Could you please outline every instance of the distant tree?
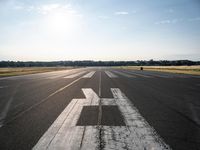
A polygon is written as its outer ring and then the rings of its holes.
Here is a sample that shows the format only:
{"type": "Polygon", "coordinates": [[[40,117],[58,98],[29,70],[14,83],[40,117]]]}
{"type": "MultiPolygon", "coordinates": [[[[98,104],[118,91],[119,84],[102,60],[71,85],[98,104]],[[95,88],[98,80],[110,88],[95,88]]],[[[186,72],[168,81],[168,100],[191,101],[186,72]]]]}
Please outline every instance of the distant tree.
{"type": "Polygon", "coordinates": [[[170,61],[166,60],[155,61],[152,59],[148,61],[143,60],[131,61],[92,61],[88,60],[82,61],[52,61],[48,62],[36,61],[37,62],[31,61],[26,62],[18,61],[0,61],[0,67],[47,67],[66,66],[104,66],[150,66],[148,65],[156,66],[154,65],[163,66],[170,66],[174,65],[175,66],[186,65],[190,66],[191,65],[200,65],[200,61],[181,60],[170,61]]]}

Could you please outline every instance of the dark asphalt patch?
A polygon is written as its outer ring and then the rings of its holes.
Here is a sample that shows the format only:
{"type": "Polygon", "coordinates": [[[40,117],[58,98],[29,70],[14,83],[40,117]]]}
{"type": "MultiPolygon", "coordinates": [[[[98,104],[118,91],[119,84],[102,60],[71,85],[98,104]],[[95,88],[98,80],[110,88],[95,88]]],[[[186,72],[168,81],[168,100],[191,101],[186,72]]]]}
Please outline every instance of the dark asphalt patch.
{"type": "Polygon", "coordinates": [[[118,108],[118,106],[102,106],[102,116],[101,125],[112,126],[126,126],[126,124],[125,123],[122,115],[118,108]]]}
{"type": "MultiPolygon", "coordinates": [[[[125,126],[124,120],[122,115],[118,108],[118,106],[107,106],[103,105],[102,108],[102,117],[101,124],[99,125],[112,126],[125,126]]],[[[77,126],[83,126],[98,125],[98,118],[99,106],[84,106],[82,110],[81,114],[77,123],[77,126]]]]}
{"type": "Polygon", "coordinates": [[[84,106],[82,109],[81,114],[77,123],[77,126],[86,126],[93,125],[97,125],[98,119],[98,114],[99,106],[84,106]]]}

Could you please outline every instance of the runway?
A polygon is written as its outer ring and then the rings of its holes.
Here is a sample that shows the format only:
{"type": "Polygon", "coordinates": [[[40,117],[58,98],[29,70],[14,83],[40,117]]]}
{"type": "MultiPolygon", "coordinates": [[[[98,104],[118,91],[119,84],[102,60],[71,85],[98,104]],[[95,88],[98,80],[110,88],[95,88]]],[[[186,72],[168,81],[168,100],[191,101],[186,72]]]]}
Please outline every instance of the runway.
{"type": "Polygon", "coordinates": [[[0,78],[0,149],[18,149],[22,150],[33,149],[37,150],[44,149],[126,149],[138,149],[136,150],[153,149],[196,150],[200,149],[200,76],[136,70],[128,70],[104,67],[86,67],[77,69],[11,77],[0,78]]]}

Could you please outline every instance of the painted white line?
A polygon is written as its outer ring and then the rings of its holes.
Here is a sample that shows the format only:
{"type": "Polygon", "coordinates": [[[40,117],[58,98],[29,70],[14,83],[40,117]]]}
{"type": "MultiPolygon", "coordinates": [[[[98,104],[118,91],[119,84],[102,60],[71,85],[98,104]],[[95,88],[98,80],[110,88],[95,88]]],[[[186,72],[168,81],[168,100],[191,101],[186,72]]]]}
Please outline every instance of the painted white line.
{"type": "Polygon", "coordinates": [[[102,79],[101,72],[100,72],[99,85],[99,94],[98,92],[99,96],[100,98],[101,96],[101,81],[102,79]]]}
{"type": "MultiPolygon", "coordinates": [[[[101,130],[100,127],[101,122],[102,118],[102,103],[100,98],[99,101],[99,105],[98,109],[99,107],[98,116],[98,124],[97,122],[99,129],[99,130],[101,130]]],[[[100,71],[99,85],[99,95],[97,96],[101,97],[101,82],[102,78],[101,80],[102,76],[101,78],[101,73],[100,71]]],[[[99,133],[100,132],[102,131],[99,131],[99,133]]]]}
{"type": "Polygon", "coordinates": [[[83,78],[91,78],[95,73],[95,71],[92,71],[82,77],[83,78]]]}
{"type": "Polygon", "coordinates": [[[197,123],[196,124],[200,125],[200,118],[198,113],[200,110],[199,106],[196,106],[192,104],[189,104],[190,112],[191,110],[193,120],[197,123]]]}
{"type": "Polygon", "coordinates": [[[11,94],[11,96],[7,102],[5,106],[1,112],[0,115],[0,126],[1,128],[4,124],[5,119],[10,108],[10,106],[13,101],[17,91],[20,85],[20,84],[16,86],[14,90],[11,94]]]}
{"type": "Polygon", "coordinates": [[[155,131],[145,120],[140,114],[127,97],[117,88],[111,88],[114,98],[110,99],[103,98],[101,100],[97,95],[92,89],[82,89],[85,95],[86,99],[73,99],[70,103],[59,116],[38,142],[33,148],[35,150],[47,150],[45,149],[54,150],[52,149],[63,150],[65,149],[70,150],[79,150],[81,149],[86,150],[90,149],[92,150],[98,149],[101,142],[103,141],[103,149],[107,150],[114,149],[119,149],[121,150],[130,149],[145,150],[143,149],[154,150],[161,150],[170,149],[170,147],[164,143],[162,139],[157,135],[155,131]],[[75,126],[80,116],[83,106],[89,106],[93,105],[98,106],[100,99],[102,104],[103,105],[117,105],[123,116],[126,126],[99,126],[81,126],[75,126]],[[100,135],[99,132],[100,128],[102,129],[100,135]]]}
{"type": "Polygon", "coordinates": [[[110,148],[117,149],[152,149],[156,150],[169,149],[169,146],[164,143],[162,139],[158,136],[156,132],[146,121],[140,114],[136,107],[133,106],[133,105],[127,97],[117,88],[112,88],[111,90],[115,99],[115,101],[124,117],[126,125],[126,127],[104,127],[105,131],[105,136],[108,138],[104,141],[106,142],[105,147],[106,145],[105,149],[112,149],[110,148]],[[116,137],[116,139],[110,139],[109,135],[110,137],[116,137]]]}
{"type": "Polygon", "coordinates": [[[23,101],[22,103],[20,103],[14,106],[15,109],[24,105],[23,101]]]}
{"type": "Polygon", "coordinates": [[[131,77],[135,78],[136,76],[131,75],[118,71],[112,71],[123,76],[130,78],[133,78],[131,77]]]}
{"type": "Polygon", "coordinates": [[[7,88],[9,86],[0,86],[0,89],[7,88]]]}
{"type": "Polygon", "coordinates": [[[69,72],[68,71],[66,76],[66,74],[62,74],[67,72],[60,72],[61,74],[56,73],[50,74],[52,76],[46,78],[49,79],[53,79],[60,78],[72,75],[77,73],[77,71],[73,70],[69,72]]]}
{"type": "Polygon", "coordinates": [[[54,79],[62,77],[62,75],[57,75],[49,77],[46,79],[54,79]]]}
{"type": "Polygon", "coordinates": [[[63,78],[74,78],[81,75],[85,73],[87,71],[82,71],[71,75],[69,75],[63,78]]]}
{"type": "MultiPolygon", "coordinates": [[[[150,73],[143,75],[145,74],[140,74],[143,72],[148,73],[144,71],[141,71],[141,73],[136,72],[138,73],[130,71],[129,73],[134,75],[143,77],[148,78],[156,77],[163,78],[173,78],[173,77],[168,75],[154,74],[156,73],[152,74],[148,74],[150,73]]],[[[126,72],[127,72],[127,71],[126,70],[126,72]]]]}
{"type": "Polygon", "coordinates": [[[154,76],[148,76],[146,75],[133,72],[131,72],[125,71],[125,72],[138,76],[148,78],[152,78],[154,76]]]}
{"type": "Polygon", "coordinates": [[[76,126],[76,124],[78,120],[83,106],[86,105],[98,105],[99,101],[99,97],[94,92],[92,89],[83,89],[83,93],[85,94],[86,98],[87,99],[73,99],[70,103],[59,116],[47,131],[41,138],[37,144],[33,147],[33,150],[44,150],[48,149],[52,150],[57,149],[61,150],[68,149],[79,150],[80,148],[85,149],[87,150],[88,148],[95,149],[96,147],[96,132],[98,132],[97,128],[94,126],[87,126],[85,129],[85,135],[83,138],[84,126],[76,126]]]}
{"type": "Polygon", "coordinates": [[[154,77],[165,78],[173,78],[173,76],[161,74],[160,75],[158,71],[158,73],[155,72],[153,73],[148,74],[150,73],[147,74],[154,77]]]}
{"type": "Polygon", "coordinates": [[[111,78],[117,78],[118,76],[114,74],[109,71],[105,71],[106,74],[111,78]]]}
{"type": "Polygon", "coordinates": [[[57,90],[48,96],[37,103],[36,103],[30,107],[20,113],[8,121],[10,122],[21,116],[27,112],[31,110],[39,105],[47,100],[51,97],[55,95],[60,92],[69,87],[80,80],[81,79],[83,78],[81,77],[73,81],[67,85],[57,90]]]}
{"type": "Polygon", "coordinates": [[[200,76],[196,75],[197,76],[190,76],[193,78],[200,78],[200,76]]]}
{"type": "Polygon", "coordinates": [[[160,78],[174,78],[172,76],[168,76],[160,75],[154,75],[152,76],[156,76],[160,78]]]}

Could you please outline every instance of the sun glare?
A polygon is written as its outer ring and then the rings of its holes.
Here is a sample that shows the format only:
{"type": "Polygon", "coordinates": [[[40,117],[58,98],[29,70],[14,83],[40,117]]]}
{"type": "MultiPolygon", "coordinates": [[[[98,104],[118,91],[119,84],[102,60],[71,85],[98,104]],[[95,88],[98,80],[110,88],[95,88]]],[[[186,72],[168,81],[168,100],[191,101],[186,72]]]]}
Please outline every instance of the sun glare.
{"type": "Polygon", "coordinates": [[[47,18],[48,24],[49,31],[50,30],[53,32],[65,32],[70,30],[73,26],[73,17],[69,14],[57,12],[51,14],[49,14],[47,18]]]}
{"type": "Polygon", "coordinates": [[[59,5],[50,5],[50,6],[42,8],[43,11],[42,12],[45,16],[45,25],[50,32],[60,33],[67,32],[73,30],[73,29],[77,23],[77,19],[79,15],[80,16],[70,5],[63,6],[59,5]]]}

